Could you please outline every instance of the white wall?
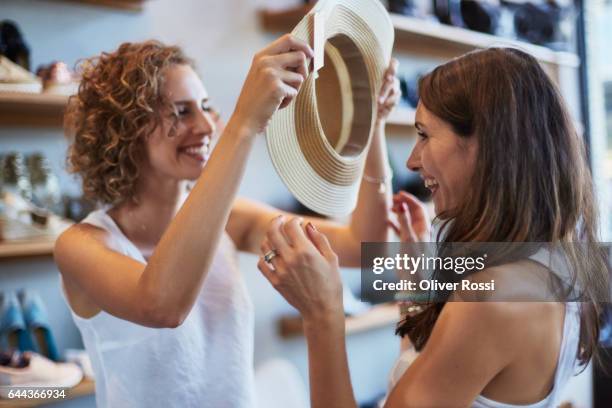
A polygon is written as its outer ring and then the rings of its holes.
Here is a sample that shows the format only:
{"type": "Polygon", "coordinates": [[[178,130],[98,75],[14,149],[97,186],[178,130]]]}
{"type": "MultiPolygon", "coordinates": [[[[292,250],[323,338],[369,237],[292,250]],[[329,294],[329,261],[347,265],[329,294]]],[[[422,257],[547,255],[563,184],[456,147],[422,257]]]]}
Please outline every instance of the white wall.
{"type": "MultiPolygon", "coordinates": [[[[31,49],[32,68],[58,59],[73,65],[78,59],[114,49],[122,42],[153,38],[182,46],[196,61],[209,93],[226,118],[231,112],[254,53],[274,38],[260,31],[257,25],[255,2],[247,0],[151,0],[140,13],[125,12],[59,1],[31,0],[0,0],[0,19],[13,19],[19,24],[31,49]]],[[[256,257],[241,254],[240,263],[256,307],[255,360],[256,365],[272,357],[279,356],[291,360],[299,369],[303,378],[307,378],[307,365],[305,345],[302,339],[284,341],[276,335],[276,318],[291,311],[291,307],[278,295],[260,275],[255,266],[256,257]]],[[[0,289],[5,290],[27,286],[39,290],[52,313],[52,324],[61,348],[78,345],[78,336],[60,296],[57,271],[50,257],[33,260],[0,261],[0,289]]],[[[348,341],[353,380],[358,399],[363,400],[373,397],[385,388],[387,375],[398,348],[398,342],[389,328],[352,336],[348,341]]],[[[78,184],[63,171],[66,144],[59,129],[0,128],[0,153],[12,150],[27,152],[42,150],[50,159],[66,191],[78,192],[78,184]]],[[[275,173],[269,161],[263,139],[256,143],[239,193],[280,206],[290,205],[293,201],[275,173]]],[[[352,270],[344,272],[353,287],[359,286],[359,271],[352,270]]],[[[275,0],[277,6],[285,0],[275,0]]]]}

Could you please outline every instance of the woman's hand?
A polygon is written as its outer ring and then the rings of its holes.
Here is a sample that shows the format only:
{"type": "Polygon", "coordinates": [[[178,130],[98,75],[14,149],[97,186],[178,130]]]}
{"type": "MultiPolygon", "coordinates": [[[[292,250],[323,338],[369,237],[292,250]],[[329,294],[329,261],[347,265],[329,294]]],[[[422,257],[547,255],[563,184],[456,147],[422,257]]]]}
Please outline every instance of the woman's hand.
{"type": "Polygon", "coordinates": [[[310,223],[303,229],[301,218],[294,218],[284,223],[283,217],[277,217],[271,222],[265,238],[261,246],[261,250],[264,255],[273,250],[278,254],[268,263],[262,258],[258,261],[258,267],[276,290],[293,306],[299,311],[306,322],[318,321],[322,319],[340,321],[344,318],[342,298],[342,285],[339,271],[338,258],[332,249],[325,235],[321,233],[310,223]]]}
{"type": "Polygon", "coordinates": [[[397,222],[389,221],[389,225],[397,234],[402,242],[424,242],[429,240],[431,225],[426,209],[423,203],[414,196],[404,191],[401,191],[393,196],[393,204],[392,211],[396,214],[397,222]]]}
{"type": "Polygon", "coordinates": [[[396,76],[399,63],[395,58],[392,58],[389,66],[384,75],[383,86],[382,84],[377,103],[377,122],[383,122],[387,120],[389,114],[395,107],[399,101],[401,94],[398,78],[396,76]]]}
{"type": "Polygon", "coordinates": [[[314,56],[313,51],[309,45],[291,35],[287,34],[272,43],[254,56],[252,64],[239,97],[232,119],[252,133],[260,133],[264,131],[273,114],[280,108],[287,106],[296,95],[303,81],[307,78],[309,62],[314,56]]]}

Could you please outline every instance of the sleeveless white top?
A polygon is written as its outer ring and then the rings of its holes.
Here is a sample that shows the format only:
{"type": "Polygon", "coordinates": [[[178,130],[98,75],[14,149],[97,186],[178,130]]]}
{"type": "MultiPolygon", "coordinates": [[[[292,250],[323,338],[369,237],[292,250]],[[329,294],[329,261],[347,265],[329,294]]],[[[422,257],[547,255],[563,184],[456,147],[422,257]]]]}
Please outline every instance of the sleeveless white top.
{"type": "MultiPolygon", "coordinates": [[[[580,319],[578,302],[566,302],[562,341],[557,363],[557,367],[551,392],[542,400],[536,403],[527,405],[517,405],[498,402],[480,395],[472,402],[471,408],[539,408],[556,407],[563,401],[558,401],[564,387],[576,372],[577,364],[577,354],[579,342],[580,319]]],[[[389,392],[393,389],[413,361],[417,358],[418,353],[413,346],[403,351],[392,369],[389,381],[389,392]]],[[[547,250],[541,250],[529,258],[542,264],[562,280],[567,279],[567,271],[564,264],[558,256],[551,256],[547,250]]],[[[386,398],[378,406],[383,408],[386,398]]]]}
{"type": "MultiPolygon", "coordinates": [[[[96,381],[96,401],[98,407],[171,407],[250,408],[255,404],[253,378],[253,337],[254,329],[252,304],[237,266],[235,248],[225,232],[202,288],[189,315],[179,327],[172,329],[149,328],[113,316],[103,311],[88,320],[71,313],[82,335],[85,347],[91,359],[96,381]]],[[[83,221],[110,232],[109,244],[112,249],[145,264],[146,260],[133,243],[128,240],[105,210],[98,210],[89,214],[83,221]]]]}

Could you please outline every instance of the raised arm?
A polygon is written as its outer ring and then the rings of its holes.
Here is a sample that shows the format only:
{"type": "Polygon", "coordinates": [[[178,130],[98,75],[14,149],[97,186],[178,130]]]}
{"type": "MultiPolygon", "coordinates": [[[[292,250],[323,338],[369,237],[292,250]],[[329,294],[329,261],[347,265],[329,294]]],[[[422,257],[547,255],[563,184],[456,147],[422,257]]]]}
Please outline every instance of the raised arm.
{"type": "MultiPolygon", "coordinates": [[[[357,205],[348,224],[311,217],[303,217],[305,222],[311,222],[319,230],[327,236],[342,266],[359,266],[361,242],[373,241],[378,242],[387,241],[389,229],[387,223],[391,207],[391,188],[385,136],[385,125],[389,113],[397,103],[400,93],[396,77],[397,61],[393,59],[386,73],[384,82],[379,94],[377,117],[373,137],[366,160],[363,178],[361,182],[357,205]]],[[[228,226],[228,231],[241,250],[257,253],[270,221],[277,215],[294,216],[294,214],[285,213],[271,207],[240,198],[234,205],[228,226]]]]}
{"type": "Polygon", "coordinates": [[[295,95],[306,75],[308,59],[312,57],[312,51],[307,44],[287,35],[274,42],[255,56],[234,112],[225,129],[216,148],[189,196],[165,232],[146,266],[112,250],[107,244],[105,232],[89,225],[76,225],[63,234],[56,243],[55,258],[68,287],[74,287],[98,308],[121,318],[151,327],[174,327],[180,324],[190,311],[205,278],[222,234],[256,134],[264,130],[272,114],[279,108],[286,106],[295,95]]]}

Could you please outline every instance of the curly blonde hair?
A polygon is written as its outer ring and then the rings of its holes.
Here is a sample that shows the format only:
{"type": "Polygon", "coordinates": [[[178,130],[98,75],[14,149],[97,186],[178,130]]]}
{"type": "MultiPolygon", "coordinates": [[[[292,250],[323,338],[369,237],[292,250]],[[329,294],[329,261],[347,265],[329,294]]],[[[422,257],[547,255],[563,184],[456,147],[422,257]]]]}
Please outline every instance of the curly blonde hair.
{"type": "Polygon", "coordinates": [[[134,192],[139,176],[139,165],[144,153],[144,138],[162,124],[163,112],[172,107],[163,93],[164,73],[167,68],[174,65],[194,65],[177,46],[167,46],[157,41],[148,41],[140,43],[123,43],[116,51],[85,60],[78,65],[82,77],[78,93],[70,99],[65,117],[65,132],[74,138],[69,150],[67,159],[70,172],[81,176],[84,196],[95,202],[113,205],[135,199],[134,192]]]}

